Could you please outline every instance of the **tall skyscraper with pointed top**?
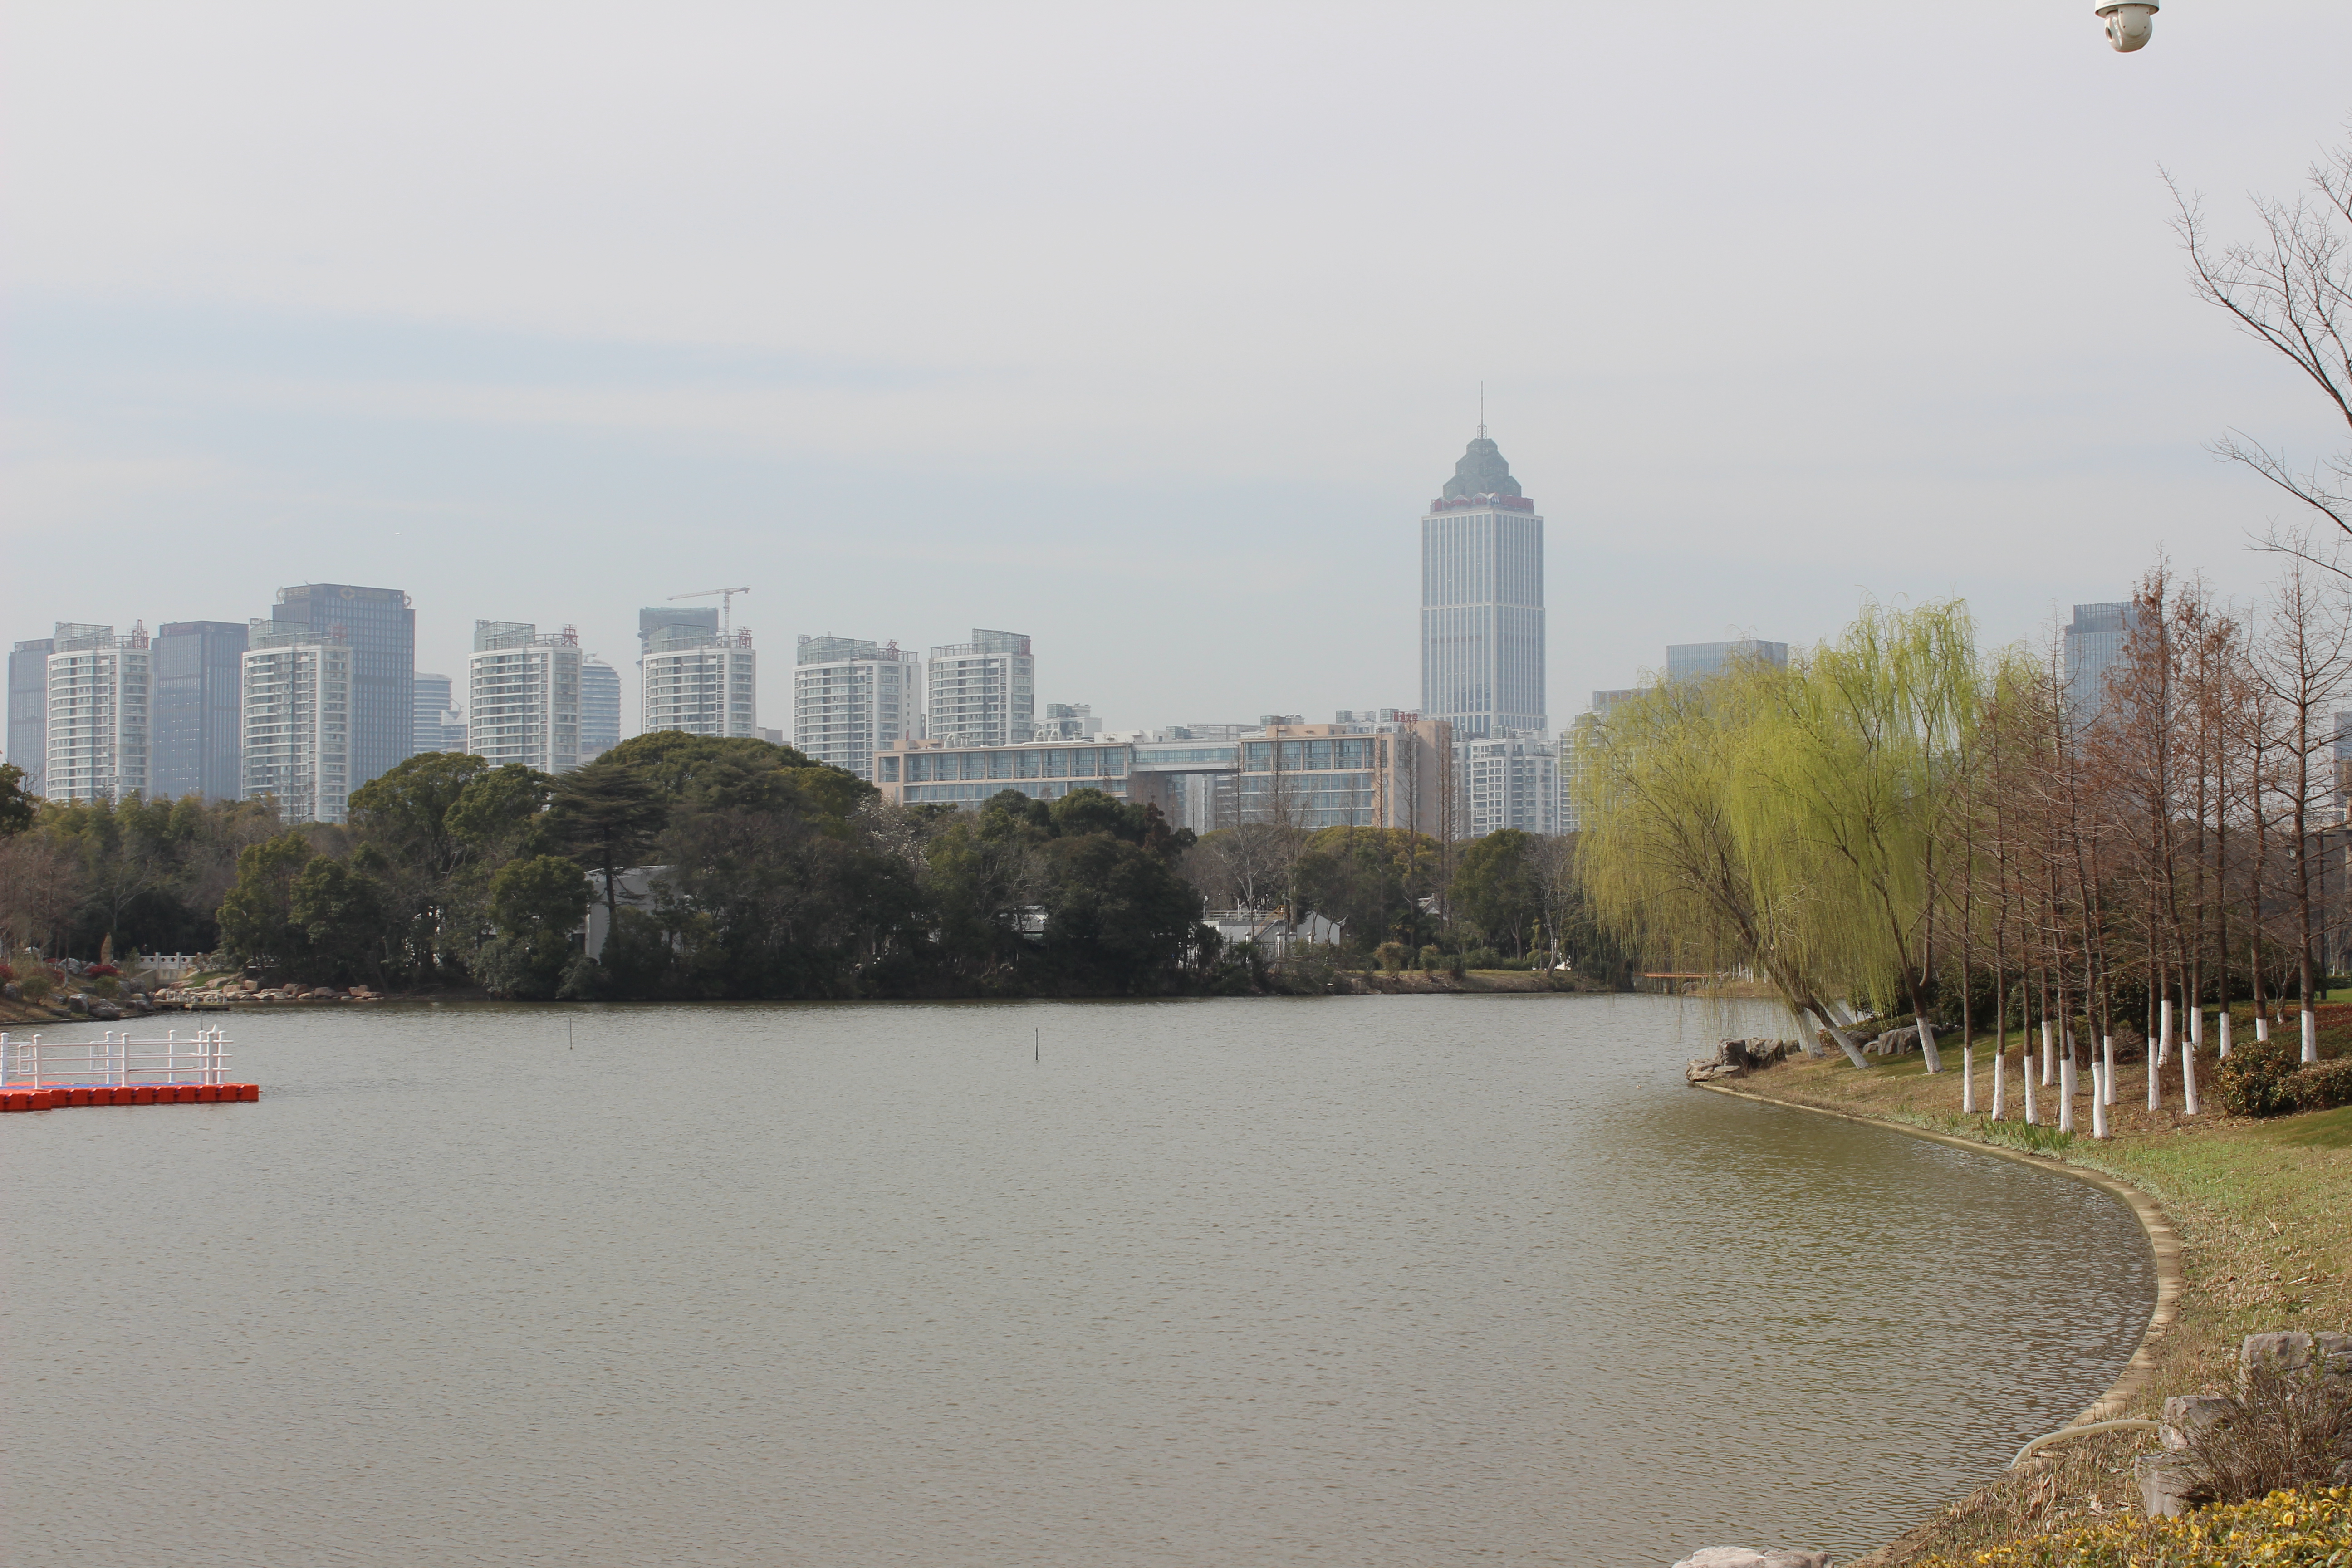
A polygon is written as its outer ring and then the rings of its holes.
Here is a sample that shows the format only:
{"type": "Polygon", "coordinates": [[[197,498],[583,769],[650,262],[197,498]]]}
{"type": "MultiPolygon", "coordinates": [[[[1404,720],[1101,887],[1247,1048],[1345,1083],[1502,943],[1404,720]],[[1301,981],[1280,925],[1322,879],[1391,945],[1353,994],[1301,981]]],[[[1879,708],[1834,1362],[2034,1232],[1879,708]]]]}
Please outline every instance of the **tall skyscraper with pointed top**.
{"type": "Polygon", "coordinates": [[[1423,717],[1451,721],[1457,742],[1547,731],[1543,522],[1483,425],[1423,521],[1422,710],[1423,717]]]}

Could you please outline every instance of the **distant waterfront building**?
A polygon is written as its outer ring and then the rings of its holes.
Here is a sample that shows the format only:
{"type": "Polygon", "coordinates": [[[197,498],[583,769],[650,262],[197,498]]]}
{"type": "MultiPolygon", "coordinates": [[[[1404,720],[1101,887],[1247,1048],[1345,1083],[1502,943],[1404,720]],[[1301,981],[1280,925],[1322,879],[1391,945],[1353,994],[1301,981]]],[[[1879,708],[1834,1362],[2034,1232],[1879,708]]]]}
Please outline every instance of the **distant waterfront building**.
{"type": "Polygon", "coordinates": [[[755,657],[751,632],[740,629],[726,634],[673,623],[656,629],[641,664],[643,729],[646,733],[677,731],[697,735],[758,738],[755,657]]]}
{"type": "Polygon", "coordinates": [[[249,626],[248,647],[241,658],[241,793],[246,800],[274,799],[286,822],[347,822],[349,797],[353,789],[357,655],[347,643],[297,624],[256,620],[249,626]]]}
{"type": "Polygon", "coordinates": [[[974,627],[968,644],[939,646],[930,649],[927,682],[927,737],[954,746],[1001,746],[1022,742],[1034,730],[1034,662],[1029,636],[974,627]]]}
{"type": "Polygon", "coordinates": [[[152,787],[155,799],[175,799],[191,795],[211,802],[236,800],[242,796],[241,744],[241,666],[250,636],[247,624],[196,621],[162,624],[152,640],[153,683],[152,787]]]}
{"type": "Polygon", "coordinates": [[[1785,668],[1790,652],[1786,643],[1744,638],[1725,641],[1668,646],[1666,671],[1669,680],[1698,679],[1722,672],[1738,661],[1755,661],[1785,668]]]}
{"type": "Polygon", "coordinates": [[[406,594],[399,589],[332,584],[312,584],[280,588],[270,618],[280,629],[299,629],[350,648],[352,673],[350,769],[352,790],[406,759],[414,751],[415,613],[406,594]]]}
{"type": "Polygon", "coordinates": [[[1459,741],[1508,733],[1537,734],[1547,730],[1543,523],[1483,426],[1422,521],[1422,714],[1448,722],[1459,741]]]}
{"type": "Polygon", "coordinates": [[[1561,788],[1558,752],[1552,743],[1539,735],[1488,736],[1459,743],[1465,837],[1478,837],[1505,829],[1548,836],[1560,832],[1561,788]]]}
{"type": "Polygon", "coordinates": [[[551,774],[567,773],[581,763],[582,654],[572,627],[542,636],[533,624],[477,620],[468,662],[467,751],[497,766],[516,763],[551,774]]]}
{"type": "Polygon", "coordinates": [[[24,771],[21,787],[29,794],[42,795],[47,724],[46,710],[47,680],[47,659],[55,647],[55,637],[16,641],[9,656],[5,760],[24,771]]]}
{"type": "Polygon", "coordinates": [[[414,676],[414,729],[412,754],[466,752],[467,741],[464,711],[455,701],[456,691],[453,678],[444,674],[419,672],[414,676]]]}
{"type": "Polygon", "coordinates": [[[621,739],[621,676],[613,666],[593,654],[583,658],[581,673],[582,702],[580,752],[583,765],[618,744],[621,739]]]}
{"type": "Polygon", "coordinates": [[[120,802],[151,791],[152,677],[152,650],[143,625],[119,637],[110,625],[58,624],[46,667],[45,796],[67,803],[120,802]]]}
{"type": "Polygon", "coordinates": [[[843,768],[871,782],[877,751],[913,733],[922,709],[921,666],[915,653],[890,643],[827,636],[799,637],[793,676],[793,730],[790,743],[814,761],[843,768]]]}
{"type": "Polygon", "coordinates": [[[2105,707],[2107,674],[2125,660],[2131,633],[2140,625],[2142,613],[2137,602],[2124,602],[2074,605],[2072,623],[2063,629],[2063,669],[2067,704],[2077,722],[2086,722],[2105,707]]]}
{"type": "Polygon", "coordinates": [[[1032,738],[1037,742],[1076,741],[1097,735],[1101,732],[1100,721],[1093,715],[1090,704],[1046,704],[1045,717],[1034,725],[1032,738]]]}

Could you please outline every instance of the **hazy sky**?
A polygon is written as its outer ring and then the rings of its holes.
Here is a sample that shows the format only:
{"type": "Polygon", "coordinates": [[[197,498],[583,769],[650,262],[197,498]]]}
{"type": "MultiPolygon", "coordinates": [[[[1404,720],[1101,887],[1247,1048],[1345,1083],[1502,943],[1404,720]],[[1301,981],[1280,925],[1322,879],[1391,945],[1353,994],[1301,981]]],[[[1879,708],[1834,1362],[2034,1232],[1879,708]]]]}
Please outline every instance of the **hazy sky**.
{"type": "Polygon", "coordinates": [[[1833,634],[1862,599],[1967,595],[1990,641],[2031,635],[2069,602],[2117,597],[2158,549],[2242,593],[2267,573],[2244,542],[2284,509],[2202,446],[2234,424],[2309,457],[2335,444],[2316,395],[2188,294],[2157,165],[2206,192],[2221,227],[2242,232],[2246,191],[2291,192],[2352,110],[2352,7],[2338,0],[2176,0],[2140,55],[2110,52],[2085,0],[1365,5],[10,5],[0,53],[5,354],[0,638],[44,636],[54,620],[247,619],[305,579],[405,586],[418,607],[420,668],[458,673],[476,616],[564,624],[627,671],[638,605],[738,583],[763,654],[762,723],[787,728],[793,637],[828,631],[928,647],[992,626],[1036,637],[1040,700],[1089,701],[1115,727],[1417,702],[1418,519],[1473,433],[1483,379],[1492,432],[1548,522],[1551,711],[1556,723],[1682,642],[1747,631],[1799,643],[1833,634]]]}

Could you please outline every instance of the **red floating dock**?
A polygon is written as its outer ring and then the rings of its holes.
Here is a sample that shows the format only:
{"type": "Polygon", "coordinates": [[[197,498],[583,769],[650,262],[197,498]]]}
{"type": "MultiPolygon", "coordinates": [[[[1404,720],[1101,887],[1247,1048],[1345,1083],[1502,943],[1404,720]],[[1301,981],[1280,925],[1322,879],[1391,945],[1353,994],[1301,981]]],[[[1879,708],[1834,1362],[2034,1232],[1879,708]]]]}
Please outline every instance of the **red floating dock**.
{"type": "Polygon", "coordinates": [[[128,1032],[107,1031],[100,1041],[44,1042],[38,1035],[19,1038],[0,1032],[0,1113],[92,1106],[225,1103],[258,1100],[258,1085],[228,1081],[226,1070],[227,1040],[222,1028],[203,1028],[185,1040],[173,1029],[162,1039],[134,1040],[128,1032]]]}

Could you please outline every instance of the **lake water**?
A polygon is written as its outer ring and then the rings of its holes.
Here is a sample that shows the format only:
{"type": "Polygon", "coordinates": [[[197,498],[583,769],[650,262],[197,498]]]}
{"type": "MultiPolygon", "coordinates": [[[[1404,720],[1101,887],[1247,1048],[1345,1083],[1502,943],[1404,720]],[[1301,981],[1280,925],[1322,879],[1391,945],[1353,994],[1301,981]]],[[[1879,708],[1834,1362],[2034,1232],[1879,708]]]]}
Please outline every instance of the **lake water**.
{"type": "Polygon", "coordinates": [[[393,1006],[233,1016],[236,1076],[265,1084],[257,1105],[79,1110],[5,1118],[5,1557],[19,1568],[236,1564],[1238,1565],[1668,1563],[1700,1544],[1789,1544],[1853,1554],[1893,1536],[2104,1392],[2135,1348],[2154,1296],[2150,1253],[2126,1206],[2095,1188],[1978,1153],[1684,1089],[1680,1064],[1728,1030],[1778,1032],[1770,1016],[1659,998],[1427,997],[1118,1004],[606,1007],[393,1006]]]}

